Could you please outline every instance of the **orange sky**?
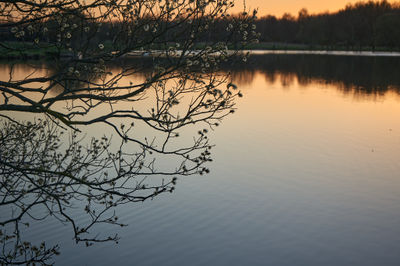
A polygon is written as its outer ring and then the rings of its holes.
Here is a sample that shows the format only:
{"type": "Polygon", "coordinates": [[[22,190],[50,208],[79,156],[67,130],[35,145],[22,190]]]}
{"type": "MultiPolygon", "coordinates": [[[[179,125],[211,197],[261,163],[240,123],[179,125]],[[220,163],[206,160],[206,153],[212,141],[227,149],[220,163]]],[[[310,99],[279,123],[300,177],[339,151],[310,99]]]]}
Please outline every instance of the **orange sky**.
{"type": "MultiPolygon", "coordinates": [[[[272,14],[279,17],[284,13],[287,12],[297,16],[298,12],[301,8],[305,8],[311,13],[317,13],[327,11],[336,11],[340,9],[345,7],[347,3],[355,3],[360,1],[358,0],[245,0],[247,8],[254,8],[258,7],[259,13],[258,12],[259,17],[268,14],[272,14]]],[[[243,10],[243,0],[235,0],[235,12],[239,12],[243,10]]],[[[390,0],[387,2],[397,2],[394,0],[390,0]]]]}

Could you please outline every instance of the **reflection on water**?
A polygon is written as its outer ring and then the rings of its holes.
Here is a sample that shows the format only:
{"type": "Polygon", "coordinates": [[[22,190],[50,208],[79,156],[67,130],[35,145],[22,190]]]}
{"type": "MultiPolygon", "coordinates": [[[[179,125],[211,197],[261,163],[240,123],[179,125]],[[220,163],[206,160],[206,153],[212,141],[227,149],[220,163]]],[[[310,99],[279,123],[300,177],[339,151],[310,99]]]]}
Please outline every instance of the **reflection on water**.
{"type": "MultiPolygon", "coordinates": [[[[269,84],[280,82],[283,87],[290,87],[295,82],[304,87],[306,87],[313,83],[334,85],[339,90],[346,94],[354,94],[355,97],[364,97],[370,95],[383,95],[390,90],[400,95],[400,77],[399,73],[400,65],[400,57],[374,57],[352,56],[316,55],[314,54],[266,54],[251,56],[246,64],[230,64],[222,67],[222,72],[231,72],[233,76],[233,80],[239,85],[251,84],[254,80],[256,73],[261,73],[269,84]]],[[[152,73],[152,61],[148,58],[135,59],[133,58],[119,61],[108,66],[108,71],[113,72],[117,72],[120,68],[121,64],[132,67],[135,71],[131,71],[130,78],[135,80],[142,81],[152,73]]],[[[30,62],[29,64],[23,63],[14,63],[13,68],[15,79],[26,77],[27,75],[36,76],[45,74],[50,75],[56,73],[50,62],[46,63],[30,62]]],[[[0,80],[7,80],[11,69],[9,63],[2,63],[0,66],[0,80]]]]}
{"type": "MultiPolygon", "coordinates": [[[[400,75],[397,73],[400,68],[400,57],[386,57],[344,56],[325,55],[289,54],[265,54],[251,56],[246,64],[239,63],[222,66],[221,71],[227,72],[231,72],[233,76],[233,81],[240,85],[247,85],[252,83],[257,73],[263,75],[268,83],[272,84],[278,81],[284,87],[289,87],[296,82],[304,88],[314,83],[332,85],[345,94],[354,94],[355,97],[373,95],[382,95],[389,91],[393,91],[400,95],[400,75]]],[[[140,68],[141,72],[137,74],[136,78],[144,78],[152,71],[151,64],[146,64],[142,61],[128,60],[123,63],[135,67],[140,68]]],[[[110,67],[111,71],[119,69],[117,64],[110,67]]]]}
{"type": "MultiPolygon", "coordinates": [[[[130,225],[117,231],[122,238],[119,245],[105,244],[87,248],[74,244],[67,226],[63,231],[57,221],[46,221],[32,226],[26,236],[34,239],[46,239],[61,246],[63,254],[56,260],[59,265],[157,265],[398,265],[400,258],[398,250],[400,237],[400,164],[398,160],[400,153],[400,75],[400,59],[393,58],[342,57],[307,55],[266,55],[251,58],[246,66],[237,67],[227,66],[221,71],[231,71],[234,80],[245,93],[236,114],[228,118],[211,137],[216,145],[210,174],[205,176],[182,178],[173,196],[161,196],[157,200],[133,206],[119,206],[118,212],[122,221],[130,225]]],[[[0,65],[2,79],[6,66],[0,65]]],[[[145,78],[146,70],[136,78],[145,78]]],[[[105,225],[99,229],[109,230],[105,225]]],[[[131,61],[125,64],[136,64],[131,61]]]]}
{"type": "Polygon", "coordinates": [[[356,57],[334,56],[308,55],[261,55],[251,57],[245,66],[233,71],[235,79],[240,84],[249,84],[253,81],[255,72],[260,72],[270,84],[274,83],[278,80],[284,87],[290,87],[296,80],[301,86],[306,87],[313,83],[326,84],[334,85],[338,89],[346,93],[350,93],[356,95],[369,94],[382,95],[389,91],[400,93],[400,77],[399,73],[400,65],[400,58],[396,57],[389,58],[375,57],[356,57]]]}

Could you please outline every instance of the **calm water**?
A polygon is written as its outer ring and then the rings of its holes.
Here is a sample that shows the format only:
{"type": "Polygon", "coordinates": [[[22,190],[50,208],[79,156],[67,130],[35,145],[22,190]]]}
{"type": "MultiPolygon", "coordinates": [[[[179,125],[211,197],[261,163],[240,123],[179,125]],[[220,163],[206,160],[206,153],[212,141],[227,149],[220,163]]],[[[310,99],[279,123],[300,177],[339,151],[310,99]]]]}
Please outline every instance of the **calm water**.
{"type": "Polygon", "coordinates": [[[61,255],[55,259],[57,265],[296,265],[399,265],[400,261],[400,58],[326,56],[322,55],[266,55],[250,59],[248,66],[229,70],[246,97],[239,100],[237,113],[226,118],[210,138],[217,145],[213,151],[214,161],[209,165],[211,173],[205,176],[181,177],[175,192],[141,204],[123,206],[118,209],[120,219],[130,225],[123,229],[107,225],[102,228],[119,234],[122,238],[118,245],[109,243],[99,244],[89,248],[73,242],[70,227],[60,225],[57,221],[47,220],[32,226],[26,237],[61,245],[61,255]]]}

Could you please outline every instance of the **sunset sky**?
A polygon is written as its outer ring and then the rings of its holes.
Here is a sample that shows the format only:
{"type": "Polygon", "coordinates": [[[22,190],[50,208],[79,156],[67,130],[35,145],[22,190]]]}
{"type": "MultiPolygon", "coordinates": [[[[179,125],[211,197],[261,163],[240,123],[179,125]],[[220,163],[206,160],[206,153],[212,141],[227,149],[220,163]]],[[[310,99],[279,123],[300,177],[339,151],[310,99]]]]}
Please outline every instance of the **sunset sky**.
{"type": "MultiPolygon", "coordinates": [[[[347,3],[355,3],[360,1],[358,0],[295,0],[246,0],[246,4],[247,8],[253,9],[258,7],[259,12],[259,16],[270,14],[280,17],[283,13],[288,12],[296,16],[301,8],[305,8],[311,13],[317,13],[327,11],[336,11],[340,9],[345,7],[347,3]]],[[[243,0],[236,0],[235,12],[239,12],[243,10],[243,0]]],[[[387,1],[390,2],[397,2],[395,1],[387,1]]]]}

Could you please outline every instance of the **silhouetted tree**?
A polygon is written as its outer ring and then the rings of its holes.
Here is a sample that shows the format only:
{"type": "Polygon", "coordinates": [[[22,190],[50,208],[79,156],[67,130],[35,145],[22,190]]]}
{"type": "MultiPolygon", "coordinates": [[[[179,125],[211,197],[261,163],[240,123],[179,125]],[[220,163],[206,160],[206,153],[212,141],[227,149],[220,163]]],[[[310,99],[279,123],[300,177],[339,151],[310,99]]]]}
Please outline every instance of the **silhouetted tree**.
{"type": "Polygon", "coordinates": [[[391,13],[383,15],[378,17],[374,27],[375,37],[375,44],[378,46],[385,46],[393,48],[400,47],[400,12],[396,13],[391,13]]]}
{"type": "Polygon", "coordinates": [[[22,77],[17,75],[14,62],[10,62],[7,78],[0,81],[1,100],[0,105],[1,128],[0,133],[0,243],[2,247],[0,264],[50,263],[52,255],[59,253],[58,246],[48,247],[45,242],[37,244],[24,240],[20,227],[28,227],[30,221],[52,217],[70,225],[76,241],[91,245],[96,242],[117,241],[119,236],[97,235],[94,228],[100,223],[123,225],[112,210],[118,205],[145,200],[166,192],[172,192],[176,183],[176,176],[208,173],[205,163],[211,160],[207,129],[217,126],[223,117],[233,112],[236,97],[241,96],[227,75],[218,73],[219,65],[238,55],[238,51],[228,51],[228,47],[241,47],[255,38],[252,21],[256,15],[244,13],[229,20],[222,40],[210,40],[207,33],[225,18],[232,3],[224,0],[169,1],[96,0],[92,1],[70,0],[17,0],[0,2],[0,30],[9,37],[0,39],[0,44],[3,54],[22,58],[31,54],[45,54],[51,61],[40,65],[32,64],[30,73],[22,77]],[[88,222],[77,221],[69,210],[83,202],[82,210],[89,217],[88,222]],[[183,128],[200,129],[192,140],[185,139],[183,128]],[[86,128],[94,126],[105,135],[91,137],[86,128]],[[138,56],[142,64],[133,64],[129,58],[138,56]],[[15,117],[20,112],[27,118],[22,121],[15,117]],[[105,133],[109,128],[115,133],[112,138],[105,133]],[[138,73],[144,73],[143,78],[137,78],[138,73]],[[201,43],[205,38],[210,41],[201,43]]]}

